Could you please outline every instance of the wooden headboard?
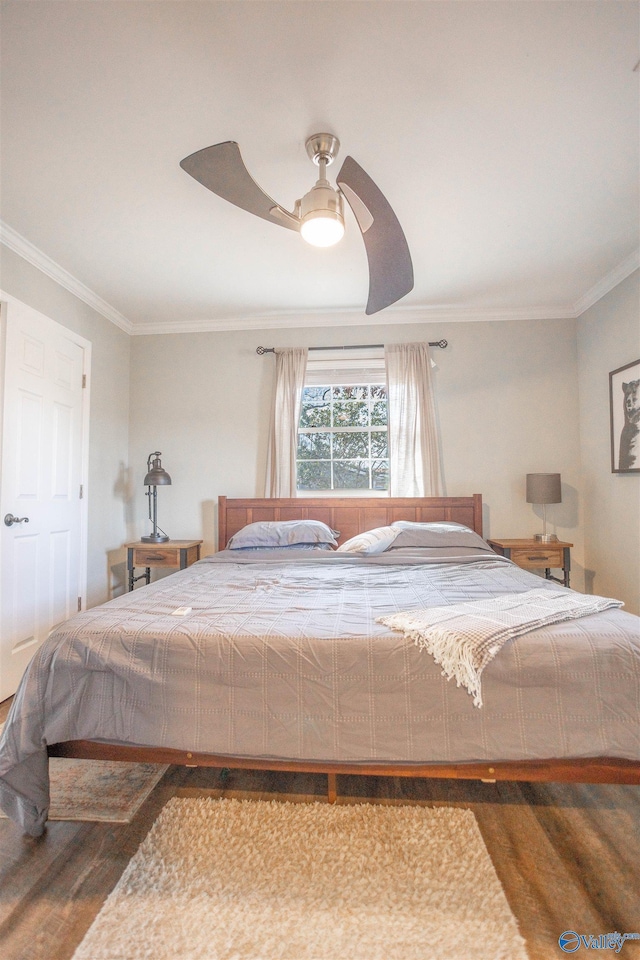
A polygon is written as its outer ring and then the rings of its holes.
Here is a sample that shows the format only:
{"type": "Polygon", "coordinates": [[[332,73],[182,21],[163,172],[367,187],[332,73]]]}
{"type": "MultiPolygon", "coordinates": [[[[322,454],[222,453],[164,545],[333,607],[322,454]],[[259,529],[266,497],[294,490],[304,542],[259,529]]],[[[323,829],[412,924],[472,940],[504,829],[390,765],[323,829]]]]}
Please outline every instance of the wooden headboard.
{"type": "Polygon", "coordinates": [[[314,519],[323,521],[332,528],[340,531],[339,542],[343,542],[359,533],[400,520],[423,522],[448,520],[465,524],[482,536],[482,498],[481,493],[466,497],[391,498],[314,497],[295,498],[231,499],[221,495],[218,499],[218,550],[224,549],[230,538],[244,526],[251,522],[300,519],[314,519]]]}

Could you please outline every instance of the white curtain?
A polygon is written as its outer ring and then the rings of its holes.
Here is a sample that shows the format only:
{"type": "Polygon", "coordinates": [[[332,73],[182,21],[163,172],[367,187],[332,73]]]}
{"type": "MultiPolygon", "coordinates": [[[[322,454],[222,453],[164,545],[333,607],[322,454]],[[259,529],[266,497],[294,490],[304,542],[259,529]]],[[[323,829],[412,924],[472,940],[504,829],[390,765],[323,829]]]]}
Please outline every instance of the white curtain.
{"type": "Polygon", "coordinates": [[[296,470],[297,436],[301,405],[301,396],[304,385],[308,348],[284,348],[276,350],[276,379],[270,429],[265,490],[265,497],[296,497],[296,470]]]}
{"type": "Polygon", "coordinates": [[[389,424],[390,496],[440,496],[442,491],[437,425],[431,373],[431,362],[427,342],[385,345],[385,360],[389,407],[389,424]]]}

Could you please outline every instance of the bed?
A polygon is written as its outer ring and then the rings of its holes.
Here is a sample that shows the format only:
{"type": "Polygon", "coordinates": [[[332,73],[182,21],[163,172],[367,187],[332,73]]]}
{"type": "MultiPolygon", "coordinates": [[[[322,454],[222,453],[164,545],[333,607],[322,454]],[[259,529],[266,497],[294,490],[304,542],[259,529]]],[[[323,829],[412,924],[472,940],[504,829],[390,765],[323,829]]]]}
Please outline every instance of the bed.
{"type": "Polygon", "coordinates": [[[48,810],[48,756],[326,773],[330,800],[335,800],[339,773],[454,778],[640,783],[640,620],[618,608],[543,628],[507,644],[483,672],[484,705],[478,709],[466,691],[447,681],[431,656],[377,619],[396,610],[517,594],[543,583],[550,591],[569,591],[522,570],[487,546],[435,552],[407,547],[364,555],[343,551],[363,531],[410,525],[463,526],[471,537],[482,537],[482,498],[476,495],[451,498],[381,498],[219,499],[218,552],[177,573],[72,618],[53,632],[30,664],[14,700],[0,744],[0,806],[30,834],[42,833],[48,810]],[[236,548],[248,526],[311,520],[334,531],[343,550],[236,548]]]}

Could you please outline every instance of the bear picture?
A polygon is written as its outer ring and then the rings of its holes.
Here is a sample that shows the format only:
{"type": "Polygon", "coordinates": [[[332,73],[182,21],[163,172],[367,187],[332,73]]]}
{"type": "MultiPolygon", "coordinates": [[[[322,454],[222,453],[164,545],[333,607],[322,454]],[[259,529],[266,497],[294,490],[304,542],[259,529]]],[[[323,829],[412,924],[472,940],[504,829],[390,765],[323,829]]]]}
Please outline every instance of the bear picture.
{"type": "Polygon", "coordinates": [[[640,359],[617,369],[609,374],[610,384],[611,451],[612,473],[640,473],[640,359]]]}

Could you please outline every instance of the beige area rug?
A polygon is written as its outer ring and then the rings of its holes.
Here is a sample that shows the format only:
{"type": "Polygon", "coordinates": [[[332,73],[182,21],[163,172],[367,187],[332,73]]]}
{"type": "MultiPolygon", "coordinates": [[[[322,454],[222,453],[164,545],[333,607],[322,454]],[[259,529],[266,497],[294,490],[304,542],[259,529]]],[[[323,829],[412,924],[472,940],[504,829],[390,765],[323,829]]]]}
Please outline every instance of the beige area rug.
{"type": "MultiPolygon", "coordinates": [[[[167,770],[167,765],[145,764],[114,761],[97,761],[51,758],[49,763],[51,803],[48,820],[83,821],[96,821],[120,823],[129,823],[139,808],[167,770]]],[[[0,809],[0,817],[7,817],[0,809]]]]}
{"type": "Polygon", "coordinates": [[[75,953],[75,960],[388,960],[526,960],[526,950],[471,810],[363,804],[336,805],[206,798],[173,799],[168,802],[75,953]]]}

